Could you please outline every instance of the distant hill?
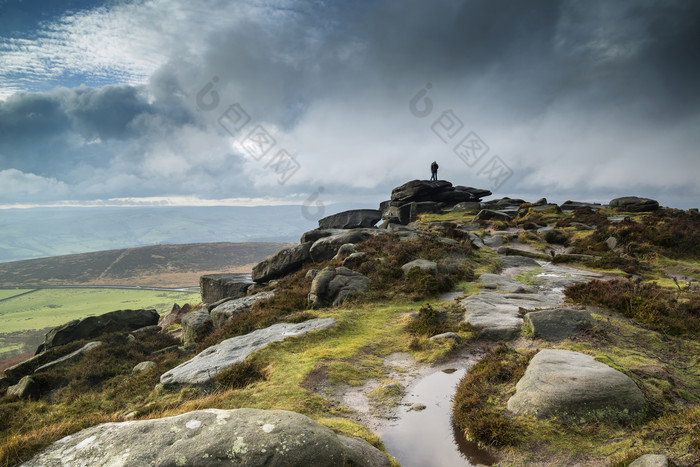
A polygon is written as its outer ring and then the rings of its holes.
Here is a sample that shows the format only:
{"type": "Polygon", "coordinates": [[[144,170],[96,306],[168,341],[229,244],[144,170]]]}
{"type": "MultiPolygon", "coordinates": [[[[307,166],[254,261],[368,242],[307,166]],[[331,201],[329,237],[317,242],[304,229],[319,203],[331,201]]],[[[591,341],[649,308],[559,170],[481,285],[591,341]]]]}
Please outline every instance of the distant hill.
{"type": "Polygon", "coordinates": [[[191,286],[198,285],[199,275],[216,272],[250,272],[254,264],[290,244],[278,242],[260,242],[230,243],[220,242],[177,245],[162,245],[112,250],[11,262],[0,264],[0,287],[31,287],[77,285],[120,285],[168,287],[191,286]]]}

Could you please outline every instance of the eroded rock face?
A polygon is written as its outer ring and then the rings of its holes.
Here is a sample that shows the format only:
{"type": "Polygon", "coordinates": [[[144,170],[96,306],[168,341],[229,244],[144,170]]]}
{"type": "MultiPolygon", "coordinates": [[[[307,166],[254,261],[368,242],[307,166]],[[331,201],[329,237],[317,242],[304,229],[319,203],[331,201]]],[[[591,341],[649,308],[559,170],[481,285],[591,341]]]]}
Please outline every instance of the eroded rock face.
{"type": "Polygon", "coordinates": [[[350,210],[331,215],[321,219],[318,221],[320,229],[342,229],[365,228],[373,227],[381,218],[381,211],[373,209],[360,209],[356,210],[350,210]]]}
{"type": "Polygon", "coordinates": [[[652,199],[633,196],[612,199],[609,204],[611,208],[617,208],[623,211],[632,212],[647,212],[654,211],[659,209],[659,205],[658,201],[652,199]]]}
{"type": "Polygon", "coordinates": [[[303,263],[311,258],[310,253],[312,242],[306,242],[299,245],[281,250],[262,261],[253,267],[252,274],[252,280],[259,283],[276,279],[300,269],[303,263]]]}
{"type": "Polygon", "coordinates": [[[556,417],[576,422],[581,421],[599,420],[614,422],[628,422],[638,419],[644,412],[645,400],[640,390],[630,378],[618,371],[581,353],[556,349],[546,349],[539,352],[531,361],[524,375],[516,386],[516,393],[508,400],[508,409],[518,414],[530,414],[540,418],[556,417]]]}
{"type": "Polygon", "coordinates": [[[227,301],[217,306],[211,310],[210,315],[213,322],[214,326],[218,328],[222,326],[233,316],[240,313],[249,311],[253,304],[261,300],[269,298],[274,295],[274,291],[269,291],[265,292],[261,292],[254,295],[239,298],[227,301]]]}
{"type": "Polygon", "coordinates": [[[341,305],[353,294],[369,290],[370,279],[360,273],[352,271],[345,267],[327,267],[322,270],[314,277],[308,297],[309,304],[315,309],[327,306],[334,306],[341,305]]]}
{"type": "Polygon", "coordinates": [[[239,298],[245,296],[252,282],[246,281],[241,281],[240,276],[233,274],[209,274],[200,277],[200,291],[203,303],[213,303],[225,298],[239,298]]]}
{"type": "Polygon", "coordinates": [[[183,332],[182,336],[184,345],[188,345],[193,344],[201,340],[213,330],[213,322],[210,315],[206,309],[201,309],[190,312],[182,318],[181,323],[183,332]]]}
{"type": "Polygon", "coordinates": [[[349,244],[354,244],[361,243],[369,237],[370,233],[363,230],[349,230],[349,231],[321,238],[313,243],[310,249],[310,257],[315,262],[321,262],[331,259],[335,256],[342,245],[349,244]]]}
{"type": "Polygon", "coordinates": [[[270,343],[283,340],[288,337],[302,335],[314,330],[326,329],[335,326],[336,322],[332,317],[322,319],[314,319],[297,324],[285,323],[279,323],[264,329],[257,330],[249,334],[228,339],[203,351],[191,359],[168,371],[161,376],[160,381],[163,385],[203,385],[210,384],[219,373],[236,363],[243,361],[253,352],[266,346],[270,343]]]}
{"type": "Polygon", "coordinates": [[[206,467],[238,465],[245,466],[343,466],[347,465],[390,466],[387,457],[364,440],[339,436],[329,429],[298,413],[279,410],[240,409],[230,410],[206,409],[166,418],[103,424],[86,429],[58,441],[22,466],[27,467],[50,467],[84,465],[135,466],[180,466],[193,465],[206,467]]]}
{"type": "Polygon", "coordinates": [[[72,321],[68,323],[50,330],[46,335],[44,343],[38,348],[37,353],[78,340],[95,338],[107,332],[130,331],[157,324],[159,320],[159,314],[153,309],[145,310],[120,310],[72,321]]]}

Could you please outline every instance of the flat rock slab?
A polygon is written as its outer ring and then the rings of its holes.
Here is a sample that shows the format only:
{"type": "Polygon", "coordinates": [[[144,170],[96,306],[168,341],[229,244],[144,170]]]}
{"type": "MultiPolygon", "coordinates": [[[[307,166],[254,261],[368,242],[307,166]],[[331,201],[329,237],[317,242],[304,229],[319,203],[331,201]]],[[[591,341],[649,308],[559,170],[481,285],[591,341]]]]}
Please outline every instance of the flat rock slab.
{"type": "Polygon", "coordinates": [[[559,294],[506,294],[495,292],[484,292],[459,301],[465,310],[464,321],[480,331],[480,337],[493,340],[507,340],[516,337],[520,332],[523,321],[520,309],[531,310],[537,309],[550,308],[559,304],[563,296],[559,294]]]}
{"type": "Polygon", "coordinates": [[[524,318],[525,324],[531,327],[534,337],[541,338],[550,341],[556,341],[564,339],[570,336],[578,329],[582,327],[591,327],[595,325],[595,321],[589,312],[584,310],[577,310],[566,308],[559,308],[557,309],[545,310],[527,313],[524,318]]]}
{"type": "Polygon", "coordinates": [[[515,293],[534,293],[536,290],[526,285],[514,281],[498,274],[484,273],[476,280],[483,284],[481,288],[490,289],[495,289],[506,292],[515,293]]]}
{"type": "Polygon", "coordinates": [[[511,256],[504,256],[499,258],[498,261],[502,264],[504,269],[518,267],[537,267],[541,265],[534,259],[527,257],[516,255],[511,256]]]}
{"type": "Polygon", "coordinates": [[[288,337],[302,335],[314,330],[327,329],[336,325],[336,320],[332,318],[325,318],[321,319],[314,319],[295,324],[287,323],[279,323],[264,329],[258,330],[243,336],[233,337],[206,349],[191,359],[168,371],[161,376],[160,381],[163,385],[203,385],[210,384],[219,373],[236,363],[244,361],[249,355],[273,342],[282,341],[288,337]]]}
{"type": "Polygon", "coordinates": [[[242,408],[233,410],[205,409],[167,418],[96,425],[61,439],[23,465],[27,467],[90,466],[211,466],[299,466],[314,465],[333,466],[356,465],[389,466],[387,457],[364,440],[336,435],[333,431],[298,413],[280,410],[272,411],[242,408]]]}
{"type": "Polygon", "coordinates": [[[636,420],[644,413],[645,400],[640,390],[632,380],[622,373],[581,353],[556,349],[546,349],[539,352],[531,361],[524,375],[516,386],[516,393],[508,400],[508,409],[520,415],[529,414],[541,419],[551,417],[573,422],[582,422],[598,420],[613,422],[627,422],[636,420]]]}

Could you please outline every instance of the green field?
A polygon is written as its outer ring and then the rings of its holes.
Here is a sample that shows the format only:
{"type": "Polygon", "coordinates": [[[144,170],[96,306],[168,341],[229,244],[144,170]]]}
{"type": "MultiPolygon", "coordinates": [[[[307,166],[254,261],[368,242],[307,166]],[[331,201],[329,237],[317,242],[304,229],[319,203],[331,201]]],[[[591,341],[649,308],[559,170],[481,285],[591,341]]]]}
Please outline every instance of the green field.
{"type": "Polygon", "coordinates": [[[97,288],[80,289],[0,289],[0,360],[19,354],[33,351],[43,340],[43,334],[47,328],[55,327],[73,320],[121,309],[155,309],[161,314],[168,312],[174,304],[197,303],[201,300],[197,292],[187,292],[97,288]]]}
{"type": "MultiPolygon", "coordinates": [[[[60,325],[73,320],[121,309],[132,309],[153,308],[162,314],[170,310],[174,303],[197,303],[201,300],[197,292],[180,292],[118,289],[102,289],[40,289],[35,292],[0,301],[0,334],[37,330],[60,325]]],[[[19,290],[0,290],[0,299],[13,296],[23,292],[19,290]]]]}
{"type": "Polygon", "coordinates": [[[2,300],[22,294],[31,290],[33,289],[0,289],[0,300],[2,300]]]}

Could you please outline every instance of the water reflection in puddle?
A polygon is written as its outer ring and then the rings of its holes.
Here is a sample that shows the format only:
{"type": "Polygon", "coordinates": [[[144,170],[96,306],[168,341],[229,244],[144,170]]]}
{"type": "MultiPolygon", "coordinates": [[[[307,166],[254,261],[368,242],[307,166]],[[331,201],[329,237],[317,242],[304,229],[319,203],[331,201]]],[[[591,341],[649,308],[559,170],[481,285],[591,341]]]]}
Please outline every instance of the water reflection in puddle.
{"type": "Polygon", "coordinates": [[[459,382],[466,369],[438,371],[424,378],[415,385],[402,402],[408,405],[419,403],[427,406],[423,411],[407,411],[406,407],[402,406],[399,419],[386,428],[381,437],[388,452],[392,455],[405,467],[470,466],[479,464],[492,465],[495,461],[491,455],[477,448],[476,443],[466,441],[460,431],[451,423],[451,399],[459,382]]]}

